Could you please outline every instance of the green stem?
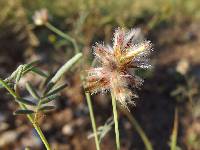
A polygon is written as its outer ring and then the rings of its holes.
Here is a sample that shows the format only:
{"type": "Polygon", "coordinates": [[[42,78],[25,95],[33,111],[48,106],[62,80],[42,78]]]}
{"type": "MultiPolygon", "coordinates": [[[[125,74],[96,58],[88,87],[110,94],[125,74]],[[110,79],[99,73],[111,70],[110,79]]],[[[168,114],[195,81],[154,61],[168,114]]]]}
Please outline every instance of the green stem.
{"type": "Polygon", "coordinates": [[[48,22],[45,24],[46,27],[55,33],[67,40],[71,42],[74,48],[76,53],[79,53],[78,45],[77,44],[75,39],[74,39],[70,36],[58,29],[54,26],[48,22]]]}
{"type": "Polygon", "coordinates": [[[174,123],[172,132],[171,137],[170,150],[176,150],[177,148],[177,143],[178,129],[178,109],[175,109],[175,113],[174,117],[175,115],[174,119],[174,123]]]}
{"type": "Polygon", "coordinates": [[[120,150],[120,143],[119,132],[118,121],[117,106],[115,96],[111,91],[112,104],[113,110],[113,114],[114,118],[115,128],[116,142],[117,150],[120,150]]]}
{"type": "MultiPolygon", "coordinates": [[[[32,115],[27,115],[27,116],[29,120],[32,124],[39,135],[47,150],[51,150],[50,147],[50,146],[45,137],[38,124],[34,123],[34,120],[32,115]]],[[[17,94],[5,83],[7,82],[5,82],[1,79],[0,78],[0,83],[3,87],[7,89],[7,90],[15,99],[18,98],[17,94]]],[[[24,105],[20,103],[18,103],[21,109],[26,109],[28,108],[24,105]]]]}
{"type": "Polygon", "coordinates": [[[121,110],[126,116],[131,123],[132,125],[136,130],[140,136],[145,146],[146,150],[153,150],[153,147],[150,141],[143,130],[140,126],[139,124],[136,120],[132,115],[131,113],[126,110],[125,111],[122,107],[121,110]]]}
{"type": "Polygon", "coordinates": [[[95,121],[95,119],[92,106],[91,98],[89,93],[85,93],[87,102],[89,109],[90,117],[91,121],[94,134],[96,147],[97,150],[100,150],[100,147],[98,139],[97,131],[95,121]]]}
{"type": "MultiPolygon", "coordinates": [[[[50,147],[50,146],[42,131],[38,124],[35,122],[36,123],[32,122],[33,125],[35,129],[39,135],[45,146],[47,150],[51,150],[50,147]]],[[[32,121],[33,121],[33,120],[31,117],[32,121]]],[[[29,118],[29,120],[30,120],[30,119],[29,118]]]]}

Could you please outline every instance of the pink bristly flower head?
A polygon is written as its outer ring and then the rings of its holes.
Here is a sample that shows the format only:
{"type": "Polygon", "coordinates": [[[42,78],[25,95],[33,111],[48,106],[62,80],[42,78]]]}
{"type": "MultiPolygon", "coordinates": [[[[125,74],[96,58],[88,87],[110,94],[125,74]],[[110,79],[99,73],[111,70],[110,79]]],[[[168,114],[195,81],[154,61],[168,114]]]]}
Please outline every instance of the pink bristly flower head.
{"type": "Polygon", "coordinates": [[[135,104],[132,98],[137,97],[137,95],[129,89],[131,87],[135,88],[139,88],[143,82],[141,78],[131,73],[130,68],[149,68],[150,66],[148,62],[148,56],[151,50],[151,46],[150,41],[141,41],[141,34],[139,29],[132,29],[126,33],[125,29],[119,28],[115,30],[113,41],[113,45],[112,47],[97,43],[94,47],[94,54],[97,60],[100,62],[101,66],[96,68],[92,68],[87,71],[88,75],[86,79],[86,90],[93,94],[99,92],[108,91],[112,92],[115,96],[116,100],[120,102],[124,107],[128,108],[127,103],[135,104]]]}

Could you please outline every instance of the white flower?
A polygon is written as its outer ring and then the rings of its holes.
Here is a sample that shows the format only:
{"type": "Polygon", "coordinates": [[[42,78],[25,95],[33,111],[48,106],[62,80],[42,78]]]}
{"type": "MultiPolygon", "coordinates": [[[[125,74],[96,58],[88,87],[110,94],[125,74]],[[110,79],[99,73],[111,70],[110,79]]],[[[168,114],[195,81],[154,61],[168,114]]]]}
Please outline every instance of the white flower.
{"type": "Polygon", "coordinates": [[[36,25],[40,26],[45,24],[48,20],[48,13],[47,9],[43,8],[43,9],[36,11],[33,16],[33,20],[35,24],[36,25]]]}
{"type": "Polygon", "coordinates": [[[189,62],[185,59],[183,59],[179,61],[176,67],[176,71],[183,75],[184,75],[188,72],[189,68],[189,62]]]}

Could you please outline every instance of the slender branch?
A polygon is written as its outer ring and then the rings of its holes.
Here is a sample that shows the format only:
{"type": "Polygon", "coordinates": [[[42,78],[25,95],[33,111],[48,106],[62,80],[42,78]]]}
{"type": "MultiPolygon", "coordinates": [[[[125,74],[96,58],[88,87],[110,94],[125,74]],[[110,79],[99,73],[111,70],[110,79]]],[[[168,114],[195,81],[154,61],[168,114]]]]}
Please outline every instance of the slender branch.
{"type": "Polygon", "coordinates": [[[111,91],[112,104],[113,110],[114,121],[115,125],[115,130],[116,142],[117,150],[120,150],[120,143],[119,132],[118,121],[117,106],[115,96],[111,91]]]}
{"type": "MultiPolygon", "coordinates": [[[[51,150],[50,147],[50,146],[45,137],[38,124],[35,123],[32,115],[25,115],[27,116],[29,120],[32,124],[39,135],[47,150],[51,150]]],[[[16,99],[20,97],[5,83],[7,82],[5,82],[1,79],[0,78],[0,83],[3,87],[7,89],[7,91],[16,99]]],[[[25,109],[26,111],[27,107],[25,105],[18,102],[19,105],[21,109],[25,109]]]]}
{"type": "Polygon", "coordinates": [[[55,33],[67,40],[71,42],[74,48],[76,53],[79,53],[78,44],[77,46],[76,40],[67,34],[58,29],[48,22],[45,24],[46,27],[55,33]]]}
{"type": "Polygon", "coordinates": [[[119,109],[126,115],[126,116],[132,125],[136,130],[140,136],[145,146],[146,150],[153,150],[153,147],[149,139],[146,135],[142,128],[140,126],[136,119],[133,117],[131,113],[126,110],[125,110],[122,108],[119,109]]]}
{"type": "Polygon", "coordinates": [[[32,118],[32,123],[35,129],[39,135],[43,142],[47,150],[51,150],[50,146],[42,131],[38,124],[35,122],[34,121],[32,118]]]}
{"type": "Polygon", "coordinates": [[[96,147],[97,150],[100,150],[100,146],[99,143],[100,145],[98,138],[97,131],[96,127],[94,114],[92,106],[91,98],[89,93],[85,93],[87,102],[89,109],[90,117],[91,121],[94,134],[96,147]]]}
{"type": "Polygon", "coordinates": [[[176,107],[175,111],[174,120],[173,131],[172,129],[171,139],[170,146],[170,150],[176,150],[177,148],[177,143],[178,129],[178,110],[176,107]]]}

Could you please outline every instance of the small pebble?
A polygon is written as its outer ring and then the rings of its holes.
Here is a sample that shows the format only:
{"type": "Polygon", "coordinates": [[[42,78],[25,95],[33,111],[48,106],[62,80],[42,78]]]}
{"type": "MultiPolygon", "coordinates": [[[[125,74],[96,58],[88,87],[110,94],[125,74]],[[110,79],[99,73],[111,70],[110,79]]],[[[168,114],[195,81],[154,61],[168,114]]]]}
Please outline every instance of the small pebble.
{"type": "Polygon", "coordinates": [[[19,136],[18,132],[17,132],[13,130],[12,131],[10,130],[11,131],[7,131],[1,134],[0,137],[0,147],[4,147],[4,146],[12,143],[16,141],[18,136],[19,136]]]}
{"type": "Polygon", "coordinates": [[[69,136],[73,135],[74,131],[73,126],[71,124],[67,124],[63,126],[62,131],[63,134],[69,136]]]}

